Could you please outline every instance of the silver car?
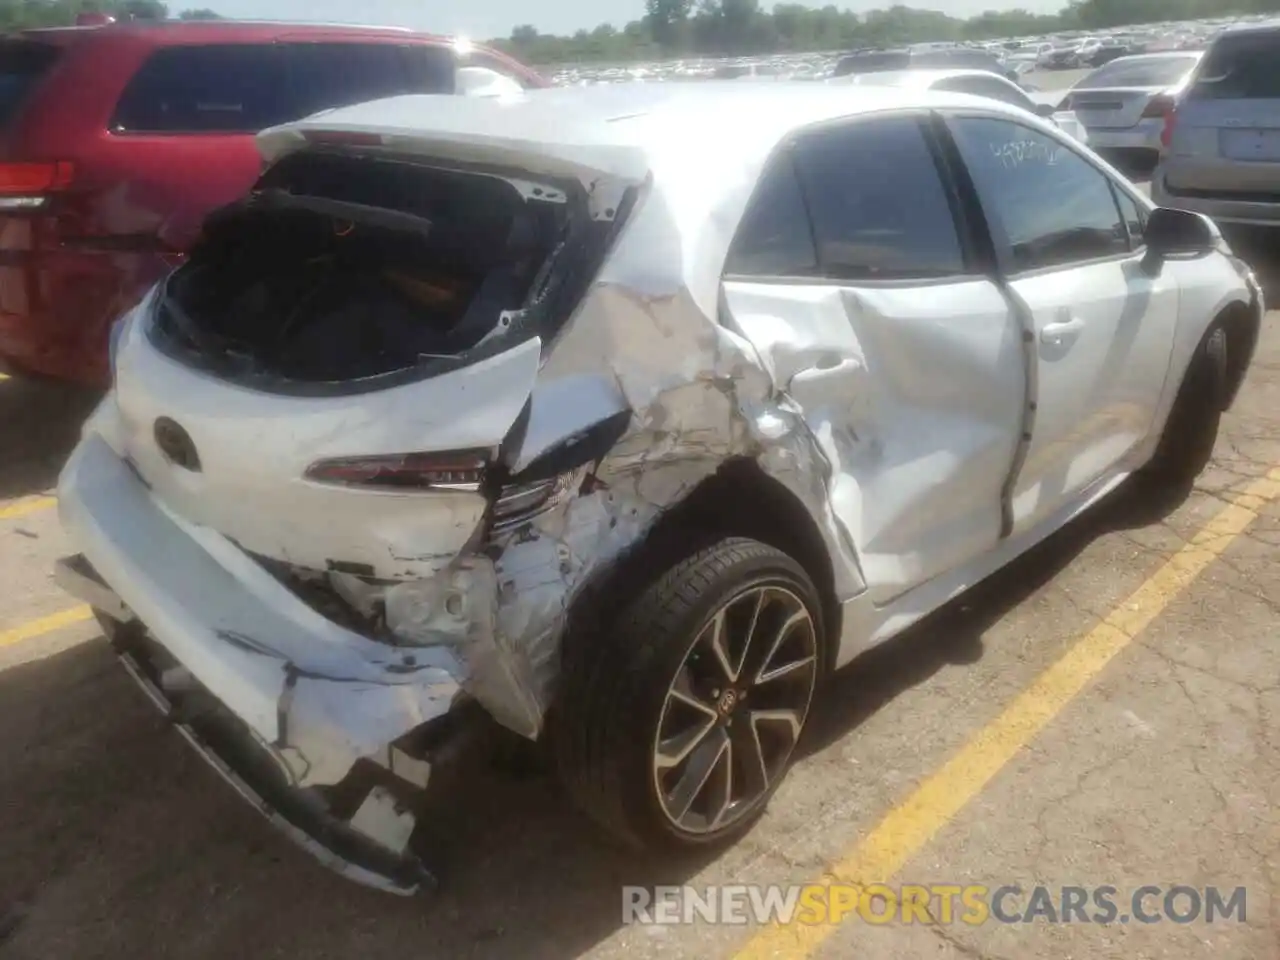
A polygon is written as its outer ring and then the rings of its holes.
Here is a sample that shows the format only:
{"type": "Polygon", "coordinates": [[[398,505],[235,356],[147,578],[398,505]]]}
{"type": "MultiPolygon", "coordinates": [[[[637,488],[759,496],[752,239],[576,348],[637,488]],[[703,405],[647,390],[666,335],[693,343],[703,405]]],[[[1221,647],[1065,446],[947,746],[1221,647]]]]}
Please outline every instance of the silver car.
{"type": "Polygon", "coordinates": [[[637,846],[688,849],[729,842],[749,829],[788,769],[826,674],[924,617],[1052,534],[1134,475],[1182,490],[1208,462],[1220,420],[1249,364],[1264,304],[1255,280],[1205,216],[1158,208],[1089,150],[1026,111],[964,94],[819,84],[708,82],[540,90],[495,97],[407,96],[336,109],[258,136],[267,167],[251,195],[210,217],[188,259],[123,319],[112,337],[113,388],[88,422],[59,482],[59,513],[80,554],[59,564],[59,582],[92,605],[125,666],[194,746],[277,826],[352,879],[406,894],[431,878],[413,840],[423,790],[472,722],[491,722],[551,747],[571,799],[602,827],[637,846]]]}
{"type": "Polygon", "coordinates": [[[1152,179],[1152,196],[1158,203],[1208,214],[1221,222],[1280,227],[1280,22],[1275,21],[1226,31],[1213,42],[1186,91],[1171,122],[1168,146],[1152,179]]]}
{"type": "Polygon", "coordinates": [[[1171,52],[1118,58],[1092,72],[1074,86],[1059,108],[1072,111],[1088,132],[1088,141],[1094,149],[1104,151],[1145,151],[1154,159],[1159,152],[1168,114],[1172,111],[1177,96],[1203,56],[1197,52],[1171,52]]]}

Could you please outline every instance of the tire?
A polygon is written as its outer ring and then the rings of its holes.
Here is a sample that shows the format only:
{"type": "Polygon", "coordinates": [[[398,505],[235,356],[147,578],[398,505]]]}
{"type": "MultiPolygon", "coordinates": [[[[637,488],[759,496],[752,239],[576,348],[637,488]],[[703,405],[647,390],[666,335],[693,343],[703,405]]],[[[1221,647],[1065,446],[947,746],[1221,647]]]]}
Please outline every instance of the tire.
{"type": "MultiPolygon", "coordinates": [[[[578,647],[577,656],[565,664],[553,746],[561,780],[574,803],[608,833],[634,847],[672,851],[730,843],[745,833],[760,816],[791,762],[826,664],[821,602],[805,569],[783,552],[750,539],[720,539],[675,564],[578,647]],[[701,685],[707,676],[730,676],[729,659],[714,656],[710,631],[721,612],[726,637],[752,633],[742,625],[757,624],[759,644],[746,646],[739,662],[739,676],[720,688],[701,685]],[[672,786],[691,773],[694,762],[719,745],[724,752],[683,822],[675,820],[672,786]],[[696,725],[713,724],[687,759],[659,772],[679,751],[669,745],[680,740],[673,731],[692,716],[696,725]],[[759,761],[733,783],[744,796],[728,814],[721,785],[724,767],[754,759],[759,761]],[[698,686],[698,710],[690,710],[681,690],[698,686]],[[803,697],[806,683],[808,693],[802,709],[784,706],[803,697]],[[804,663],[811,638],[813,661],[811,671],[804,663]],[[755,751],[738,747],[750,735],[755,751]],[[721,810],[720,816],[697,813],[700,808],[721,810]]],[[[737,650],[737,641],[726,641],[723,648],[737,650]]]]}
{"type": "Polygon", "coordinates": [[[1155,485],[1170,488],[1189,487],[1208,465],[1215,445],[1228,386],[1227,338],[1225,328],[1216,322],[1205,334],[1191,360],[1152,459],[1142,471],[1142,478],[1155,485]]]}

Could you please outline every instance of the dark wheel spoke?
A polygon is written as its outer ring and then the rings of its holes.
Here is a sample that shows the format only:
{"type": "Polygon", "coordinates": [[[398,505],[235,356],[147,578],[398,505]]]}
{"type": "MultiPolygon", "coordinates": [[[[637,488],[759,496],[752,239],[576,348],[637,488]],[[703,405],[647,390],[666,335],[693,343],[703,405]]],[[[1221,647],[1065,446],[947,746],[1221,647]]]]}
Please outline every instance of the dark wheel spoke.
{"type": "Polygon", "coordinates": [[[734,757],[739,775],[740,784],[743,794],[748,797],[760,795],[770,787],[771,778],[757,731],[747,715],[730,726],[730,736],[734,749],[734,757]]]}
{"type": "Polygon", "coordinates": [[[816,657],[811,643],[792,644],[797,631],[812,630],[812,624],[807,612],[800,610],[785,617],[768,641],[767,651],[754,675],[754,683],[765,684],[816,665],[816,657]]]}
{"type": "Polygon", "coordinates": [[[704,738],[688,758],[687,764],[667,798],[668,809],[677,823],[683,821],[702,792],[728,750],[728,739],[721,728],[717,727],[715,735],[704,738]]]}

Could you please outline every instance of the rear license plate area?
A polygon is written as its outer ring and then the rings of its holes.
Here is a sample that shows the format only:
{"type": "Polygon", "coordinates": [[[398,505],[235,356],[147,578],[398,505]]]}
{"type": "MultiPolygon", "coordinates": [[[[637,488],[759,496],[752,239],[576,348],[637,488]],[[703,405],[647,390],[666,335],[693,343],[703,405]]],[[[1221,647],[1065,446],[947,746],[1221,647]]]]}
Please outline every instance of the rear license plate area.
{"type": "Polygon", "coordinates": [[[1219,130],[1219,153],[1225,158],[1249,162],[1280,162],[1280,130],[1248,128],[1248,129],[1219,130]]]}

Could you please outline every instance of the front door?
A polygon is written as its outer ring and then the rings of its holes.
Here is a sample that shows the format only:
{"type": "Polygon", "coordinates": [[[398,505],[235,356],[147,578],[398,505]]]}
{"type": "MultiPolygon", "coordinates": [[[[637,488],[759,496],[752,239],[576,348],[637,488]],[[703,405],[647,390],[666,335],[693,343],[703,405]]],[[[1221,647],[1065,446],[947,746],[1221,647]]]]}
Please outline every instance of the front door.
{"type": "Polygon", "coordinates": [[[1178,287],[1169,270],[1154,278],[1142,269],[1142,214],[1126,187],[1069,145],[1069,141],[1009,119],[973,116],[951,118],[949,125],[975,185],[1015,304],[1029,316],[1037,361],[1034,417],[1030,445],[1012,490],[1013,532],[1028,529],[1084,496],[1092,485],[1121,468],[1127,456],[1149,435],[1168,369],[1178,309],[1178,287]]]}

